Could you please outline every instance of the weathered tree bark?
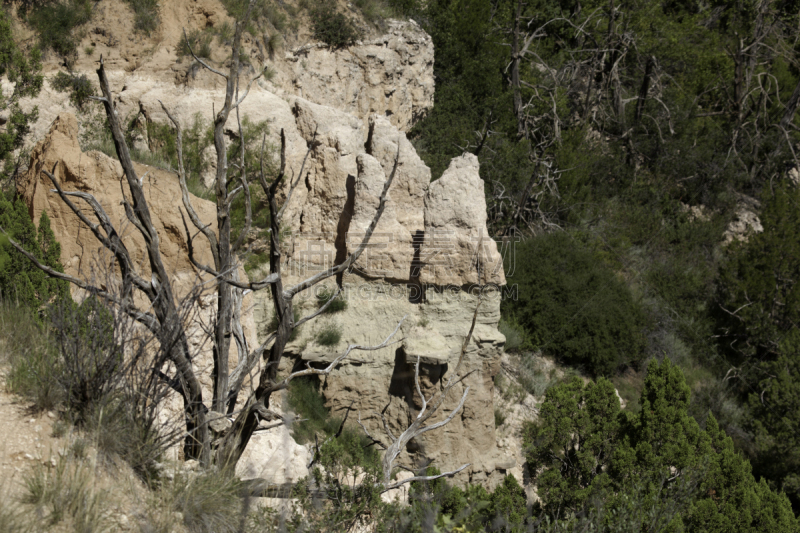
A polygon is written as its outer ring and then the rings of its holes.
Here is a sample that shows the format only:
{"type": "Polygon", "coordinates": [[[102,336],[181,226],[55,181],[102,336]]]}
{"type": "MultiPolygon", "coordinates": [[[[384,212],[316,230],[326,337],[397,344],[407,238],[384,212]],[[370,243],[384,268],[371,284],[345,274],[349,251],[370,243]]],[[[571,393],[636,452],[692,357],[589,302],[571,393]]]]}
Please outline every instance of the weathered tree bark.
{"type": "Polygon", "coordinates": [[[640,122],[648,94],[651,79],[655,63],[655,57],[651,56],[647,61],[645,69],[645,72],[640,89],[635,113],[634,124],[636,126],[640,122]]]}
{"type": "Polygon", "coordinates": [[[513,94],[513,109],[515,117],[517,121],[517,138],[520,139],[524,137],[526,133],[526,126],[522,103],[520,73],[520,63],[522,58],[521,43],[521,26],[522,0],[517,0],[514,12],[511,49],[511,83],[513,94]]]}
{"type": "Polygon", "coordinates": [[[159,236],[154,226],[141,184],[134,168],[119,120],[113,104],[113,98],[106,75],[102,58],[97,72],[103,97],[102,101],[109,121],[116,150],[131,194],[133,218],[137,221],[136,225],[145,241],[152,277],[151,303],[160,326],[158,339],[162,346],[169,347],[170,358],[175,365],[183,391],[184,404],[187,415],[187,440],[184,451],[187,457],[197,458],[202,464],[207,464],[210,458],[210,447],[201,387],[193,371],[189,357],[188,343],[180,314],[177,309],[168,273],[163,263],[159,247],[159,236]]]}

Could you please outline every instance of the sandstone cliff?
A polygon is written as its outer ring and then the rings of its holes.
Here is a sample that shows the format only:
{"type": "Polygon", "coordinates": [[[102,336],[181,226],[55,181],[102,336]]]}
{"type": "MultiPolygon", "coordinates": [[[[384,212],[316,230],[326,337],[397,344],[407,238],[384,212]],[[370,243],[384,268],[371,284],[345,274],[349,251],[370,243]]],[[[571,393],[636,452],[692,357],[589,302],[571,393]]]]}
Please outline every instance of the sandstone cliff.
{"type": "MultiPolygon", "coordinates": [[[[339,280],[349,305],[346,310],[305,325],[287,350],[284,371],[299,361],[328,362],[349,343],[374,344],[384,339],[404,316],[401,343],[376,351],[356,354],[323,383],[322,392],[335,414],[351,408],[375,436],[383,432],[377,413],[385,408],[393,432],[406,427],[421,403],[413,383],[413,362],[421,358],[423,395],[433,394],[453,367],[479,300],[478,286],[485,287],[475,331],[463,364],[468,376],[443,407],[452,410],[467,385],[471,389],[462,413],[442,430],[427,433],[410,446],[402,460],[410,467],[432,459],[443,470],[468,462],[473,464],[457,480],[494,484],[515,462],[499,453],[495,444],[492,378],[498,370],[504,339],[498,330],[500,288],[505,282],[500,254],[486,230],[486,205],[476,157],[467,155],[454,159],[444,176],[431,184],[431,174],[403,133],[432,103],[432,50],[429,38],[410,22],[389,24],[389,32],[338,53],[314,45],[287,54],[274,81],[255,86],[240,110],[245,117],[270,123],[270,141],[276,145],[281,128],[286,133],[289,176],[301,180],[284,217],[293,232],[284,238],[289,283],[341,260],[357,245],[375,209],[381,189],[399,152],[398,170],[385,211],[368,250],[353,269],[339,280]],[[343,332],[339,346],[320,346],[315,340],[318,330],[332,322],[343,332]],[[301,160],[311,150],[304,175],[298,176],[301,160]]],[[[19,186],[35,219],[46,209],[62,246],[62,260],[69,274],[90,275],[98,246],[54,195],[40,169],[53,169],[65,187],[94,193],[117,223],[123,224],[119,163],[98,152],[82,153],[78,141],[78,125],[73,116],[57,114],[70,107],[48,89],[37,100],[42,116],[34,131],[42,140],[33,151],[30,166],[19,186]]],[[[169,45],[135,61],[110,37],[104,48],[119,68],[109,74],[121,115],[166,123],[159,100],[187,127],[197,112],[210,117],[213,106],[220,107],[222,94],[215,81],[201,75],[176,85],[174,69],[163,66],[169,63],[169,45]]],[[[187,286],[199,276],[185,258],[185,239],[175,201],[179,196],[175,174],[142,166],[141,170],[162,237],[162,251],[173,273],[187,286]]],[[[270,477],[278,481],[302,475],[308,452],[288,441],[287,429],[281,427],[274,435],[258,434],[240,465],[242,475],[270,477]]],[[[264,331],[272,313],[267,291],[244,301],[250,337],[264,331]]],[[[170,3],[161,10],[179,17],[210,0],[192,4],[170,3]]],[[[315,294],[302,294],[299,306],[310,311],[317,305],[315,294]]],[[[213,219],[213,205],[197,200],[203,218],[213,219]]],[[[213,25],[223,18],[212,9],[203,17],[213,25]]],[[[102,16],[108,18],[119,5],[109,1],[102,16]]],[[[196,359],[197,366],[208,365],[207,354],[196,359]]],[[[82,59],[77,68],[90,69],[82,59]]]]}

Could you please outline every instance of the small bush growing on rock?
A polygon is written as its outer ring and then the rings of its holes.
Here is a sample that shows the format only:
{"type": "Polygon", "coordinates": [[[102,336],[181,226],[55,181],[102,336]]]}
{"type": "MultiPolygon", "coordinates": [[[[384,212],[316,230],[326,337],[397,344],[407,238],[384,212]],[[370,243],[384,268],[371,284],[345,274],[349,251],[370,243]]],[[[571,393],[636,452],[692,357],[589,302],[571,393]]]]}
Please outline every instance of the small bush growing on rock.
{"type": "Polygon", "coordinates": [[[178,44],[177,51],[179,57],[187,56],[191,56],[192,52],[198,57],[203,58],[210,58],[212,52],[211,47],[213,36],[210,32],[197,30],[183,34],[178,44]]]}
{"type": "Polygon", "coordinates": [[[95,90],[94,86],[84,73],[80,75],[62,72],[58,72],[56,76],[50,82],[52,87],[59,92],[68,92],[70,101],[79,111],[84,111],[87,105],[90,101],[90,97],[95,94],[95,90]]]}
{"type": "Polygon", "coordinates": [[[393,15],[391,8],[382,0],[354,0],[353,3],[361,12],[364,18],[368,21],[374,24],[380,24],[384,19],[393,15]]]}
{"type": "Polygon", "coordinates": [[[499,427],[505,422],[506,418],[506,416],[502,409],[496,407],[494,410],[494,415],[495,427],[499,427]]]}
{"type": "MultiPolygon", "coordinates": [[[[268,335],[278,330],[279,323],[279,318],[276,312],[273,312],[270,321],[264,334],[268,335]]],[[[301,312],[297,307],[293,307],[293,320],[295,323],[301,319],[301,312]]],[[[290,342],[296,339],[299,334],[300,329],[295,328],[292,333],[289,339],[290,342]]]]}
{"type": "Polygon", "coordinates": [[[345,15],[337,11],[326,3],[313,9],[310,13],[314,38],[321,41],[333,49],[343,48],[352,45],[360,36],[360,32],[353,21],[345,15]]]}
{"type": "Polygon", "coordinates": [[[158,11],[158,0],[126,0],[126,3],[130,6],[134,13],[134,27],[136,31],[146,34],[157,29],[160,22],[158,11]]]}
{"type": "Polygon", "coordinates": [[[92,16],[92,2],[88,0],[68,0],[66,1],[44,2],[36,4],[26,18],[28,24],[36,30],[42,50],[52,50],[71,64],[77,56],[77,47],[80,41],[79,27],[89,22],[92,16]]]}
{"type": "Polygon", "coordinates": [[[522,348],[525,342],[525,330],[512,319],[508,319],[502,318],[499,323],[498,329],[506,338],[506,340],[504,348],[506,352],[513,352],[522,348]]]}
{"type": "Polygon", "coordinates": [[[240,531],[239,525],[241,520],[243,501],[240,496],[241,482],[233,473],[225,469],[216,471],[207,471],[194,476],[180,475],[168,486],[168,497],[173,509],[181,514],[185,526],[191,533],[235,533],[240,531]]]}

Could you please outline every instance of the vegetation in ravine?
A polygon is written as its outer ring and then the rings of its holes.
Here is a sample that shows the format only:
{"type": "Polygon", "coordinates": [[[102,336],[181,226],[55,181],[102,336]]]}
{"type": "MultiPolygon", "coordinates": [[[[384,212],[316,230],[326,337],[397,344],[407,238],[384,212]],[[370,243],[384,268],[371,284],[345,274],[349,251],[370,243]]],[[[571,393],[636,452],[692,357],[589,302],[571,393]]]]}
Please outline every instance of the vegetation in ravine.
{"type": "MultiPolygon", "coordinates": [[[[437,179],[453,157],[468,151],[479,156],[492,235],[516,244],[508,280],[518,285],[518,301],[503,303],[501,328],[518,363],[519,387],[497,382],[503,397],[544,396],[539,420],[525,425],[526,455],[541,500],[530,508],[518,480],[508,476],[494,492],[479,486],[454,487],[444,480],[413,484],[409,507],[383,503],[378,496],[377,447],[348,427],[336,438],[341,422],[324,408],[317,382],[295,381],[288,391],[290,406],[303,420],[291,427],[298,441],[319,443],[309,484],[299,484],[292,513],[280,519],[268,508],[241,521],[262,530],[340,530],[359,521],[387,531],[799,531],[800,488],[800,335],[798,328],[800,197],[796,183],[800,70],[796,49],[799,13],[795,4],[741,1],[521,2],[517,0],[355,0],[352,8],[305,0],[295,6],[264,0],[247,30],[273,56],[301,16],[310,20],[315,37],[334,49],[351,45],[363,34],[358,19],[379,26],[385,16],[412,16],[432,37],[435,51],[436,104],[409,135],[437,179]],[[755,206],[763,228],[723,243],[723,233],[745,205],[755,206]],[[571,368],[561,381],[538,368],[535,355],[552,356],[571,368]],[[314,499],[314,486],[339,491],[327,504],[314,499]],[[629,404],[621,410],[614,386],[629,404]]],[[[3,243],[0,279],[6,385],[39,409],[61,408],[63,425],[84,433],[110,456],[123,458],[154,487],[169,510],[178,510],[190,531],[224,527],[243,514],[234,477],[165,481],[154,466],[165,444],[146,405],[136,404],[136,387],[153,385],[120,360],[120,346],[108,341],[109,317],[100,310],[71,306],[64,286],[41,277],[3,243]],[[207,508],[204,498],[216,493],[230,506],[207,508]]],[[[40,52],[57,54],[70,66],[94,4],[71,1],[22,3],[21,14],[38,35],[38,48],[21,49],[13,40],[8,15],[0,13],[0,68],[16,88],[0,102],[11,116],[0,136],[4,177],[18,172],[20,147],[37,110],[23,112],[18,100],[37,94],[42,85],[40,52]]],[[[77,520],[99,529],[92,494],[51,488],[84,483],[80,469],[66,466],[47,475],[31,474],[28,501],[46,521],[77,520]]],[[[0,198],[1,225],[37,257],[57,269],[59,252],[45,217],[36,229],[21,201],[10,193],[0,198]]],[[[194,192],[213,199],[202,184],[209,127],[199,119],[184,134],[187,170],[194,192]]],[[[149,147],[135,158],[175,169],[176,151],[171,127],[145,124],[149,147]]],[[[230,26],[187,33],[179,49],[206,57],[232,37],[230,26]]],[[[81,77],[63,73],[52,82],[81,105],[93,90],[81,77]]],[[[139,32],[158,25],[155,3],[130,1],[139,32]]],[[[246,158],[257,158],[266,125],[243,123],[246,158]]],[[[0,506],[0,527],[15,532],[21,518],[12,508],[0,506]]],[[[230,15],[241,15],[245,2],[224,1],[230,15]]],[[[113,155],[108,135],[90,142],[113,155]]],[[[234,225],[243,226],[242,205],[233,208],[234,225]]],[[[85,444],[73,444],[75,458],[85,454],[85,444]]]]}

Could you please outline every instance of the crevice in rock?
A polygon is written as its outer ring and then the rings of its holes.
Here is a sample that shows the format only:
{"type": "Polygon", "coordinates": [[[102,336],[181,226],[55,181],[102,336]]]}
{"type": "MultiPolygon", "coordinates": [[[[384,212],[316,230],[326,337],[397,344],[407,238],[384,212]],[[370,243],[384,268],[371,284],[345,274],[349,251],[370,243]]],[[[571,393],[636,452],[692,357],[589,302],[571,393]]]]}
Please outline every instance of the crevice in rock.
{"type": "MultiPolygon", "coordinates": [[[[346,181],[346,191],[347,197],[337,225],[337,233],[335,243],[336,254],[334,264],[338,265],[342,263],[346,260],[348,254],[347,247],[347,234],[354,211],[355,191],[355,176],[348,175],[346,181]]],[[[341,284],[341,273],[337,278],[337,283],[341,284]]]]}
{"type": "Polygon", "coordinates": [[[413,387],[414,371],[406,362],[406,357],[402,348],[397,348],[395,355],[395,360],[389,388],[389,395],[400,398],[409,405],[413,405],[413,387]]]}
{"type": "Polygon", "coordinates": [[[420,258],[421,250],[424,240],[424,230],[416,230],[412,237],[412,247],[414,251],[409,273],[409,282],[407,286],[409,289],[409,302],[416,304],[424,303],[424,291],[419,279],[422,266],[422,263],[420,258]]]}
{"type": "Polygon", "coordinates": [[[374,156],[373,151],[373,139],[375,124],[373,120],[369,120],[368,135],[364,147],[365,150],[368,155],[374,156]]]}

